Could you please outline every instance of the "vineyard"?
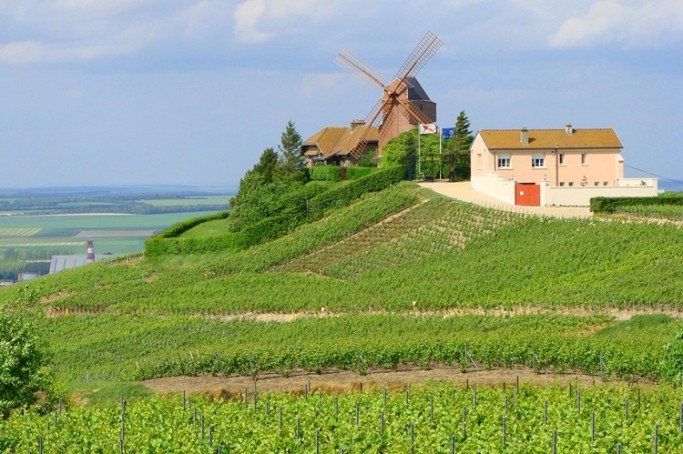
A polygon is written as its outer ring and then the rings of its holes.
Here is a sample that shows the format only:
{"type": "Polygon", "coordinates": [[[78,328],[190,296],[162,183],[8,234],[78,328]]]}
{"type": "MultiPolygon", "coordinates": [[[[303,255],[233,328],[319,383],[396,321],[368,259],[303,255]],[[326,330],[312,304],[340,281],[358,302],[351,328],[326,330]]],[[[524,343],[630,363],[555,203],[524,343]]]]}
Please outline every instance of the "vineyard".
{"type": "MultiPolygon", "coordinates": [[[[597,219],[552,219],[484,208],[449,199],[405,181],[378,192],[370,192],[342,203],[330,197],[323,205],[337,207],[275,239],[239,251],[184,254],[131,255],[56,274],[18,286],[0,289],[0,305],[27,308],[58,380],[67,383],[103,383],[107,386],[163,377],[214,375],[259,378],[272,373],[286,377],[304,370],[320,374],[339,369],[371,377],[374,371],[447,365],[463,372],[520,367],[536,373],[583,373],[597,378],[639,384],[567,389],[529,387],[462,389],[444,384],[389,391],[385,400],[383,390],[340,396],[307,392],[307,396],[265,395],[221,403],[180,397],[131,399],[124,413],[125,436],[121,438],[121,406],[65,407],[45,417],[28,410],[0,423],[0,452],[99,452],[131,451],[240,452],[552,452],[616,452],[677,452],[683,447],[680,431],[680,390],[670,387],[683,382],[683,229],[675,222],[655,223],[597,219]]],[[[177,239],[207,239],[230,221],[219,219],[187,229],[177,239]]]]}
{"type": "Polygon", "coordinates": [[[105,315],[73,315],[58,317],[59,324],[47,319],[41,326],[42,336],[47,342],[56,361],[55,370],[66,379],[76,381],[97,380],[141,380],[150,378],[200,374],[257,376],[265,372],[274,371],[285,376],[296,370],[323,371],[333,368],[351,370],[363,374],[374,368],[394,369],[405,363],[427,369],[434,363],[458,365],[463,371],[523,365],[540,372],[573,370],[609,377],[628,379],[642,377],[660,379],[674,376],[677,363],[665,346],[673,343],[673,335],[681,324],[665,315],[639,316],[628,321],[616,322],[605,316],[590,317],[533,315],[510,317],[488,316],[465,316],[451,317],[412,315],[371,315],[359,314],[324,318],[306,317],[285,323],[267,323],[251,320],[222,320],[180,316],[152,317],[105,315]]]}
{"type": "Polygon", "coordinates": [[[42,416],[28,412],[0,422],[0,452],[176,452],[199,453],[256,452],[366,453],[371,452],[421,453],[528,452],[563,453],[591,452],[656,453],[680,452],[683,448],[683,395],[680,390],[664,387],[579,386],[536,388],[517,383],[513,379],[507,385],[479,388],[438,384],[400,389],[380,389],[336,395],[305,387],[299,394],[260,394],[257,386],[227,400],[212,401],[183,394],[128,402],[124,396],[116,403],[94,408],[69,410],[58,408],[50,415],[42,416]]]}

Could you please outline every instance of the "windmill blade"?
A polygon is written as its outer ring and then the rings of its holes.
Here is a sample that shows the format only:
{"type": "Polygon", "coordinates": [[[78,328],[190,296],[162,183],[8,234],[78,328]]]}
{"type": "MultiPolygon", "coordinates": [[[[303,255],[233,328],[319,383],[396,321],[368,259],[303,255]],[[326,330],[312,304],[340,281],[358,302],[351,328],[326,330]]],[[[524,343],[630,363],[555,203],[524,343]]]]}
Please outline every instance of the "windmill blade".
{"type": "Polygon", "coordinates": [[[419,109],[412,103],[408,100],[402,97],[397,98],[401,104],[404,108],[403,112],[411,123],[413,119],[418,123],[432,123],[435,121],[424,113],[424,112],[419,109]],[[409,118],[412,116],[414,118],[409,118]]]}
{"type": "MultiPolygon", "coordinates": [[[[396,115],[396,108],[390,108],[386,115],[383,119],[383,125],[391,125],[396,115]]],[[[386,138],[390,131],[388,126],[379,128],[379,142],[384,144],[386,138]]]]}
{"type": "Polygon", "coordinates": [[[403,82],[409,77],[414,76],[441,47],[443,43],[437,36],[428,31],[412,52],[398,71],[394,79],[403,82]]]}
{"type": "Polygon", "coordinates": [[[351,152],[351,155],[355,158],[360,157],[364,152],[369,140],[368,140],[373,128],[379,129],[380,119],[383,114],[385,107],[389,100],[380,99],[371,110],[366,117],[365,120],[364,130],[358,139],[357,144],[351,152]]]}
{"type": "Polygon", "coordinates": [[[367,65],[362,62],[348,51],[343,50],[336,56],[335,62],[339,65],[359,75],[368,81],[384,89],[385,85],[381,81],[376,72],[374,71],[367,65]]]}

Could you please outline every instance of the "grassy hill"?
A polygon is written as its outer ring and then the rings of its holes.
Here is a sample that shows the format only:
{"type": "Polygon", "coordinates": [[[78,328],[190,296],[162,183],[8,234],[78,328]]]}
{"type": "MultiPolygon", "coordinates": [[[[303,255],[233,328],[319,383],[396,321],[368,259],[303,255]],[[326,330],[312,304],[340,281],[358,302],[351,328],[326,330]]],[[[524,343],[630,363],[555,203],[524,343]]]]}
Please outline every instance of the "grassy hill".
{"type": "MultiPolygon", "coordinates": [[[[363,370],[371,366],[394,367],[402,363],[429,365],[430,361],[461,363],[465,343],[474,360],[493,365],[524,364],[537,367],[577,368],[592,372],[600,369],[600,351],[605,373],[662,377],[660,360],[679,323],[668,315],[638,316],[643,311],[677,312],[683,306],[683,230],[676,225],[539,218],[492,210],[444,198],[409,182],[369,195],[279,238],[238,252],[130,258],[68,271],[27,284],[38,303],[34,307],[48,316],[38,319],[57,371],[68,381],[92,375],[127,380],[190,373],[258,373],[266,370],[285,371],[300,367],[312,370],[339,367],[363,370]],[[257,313],[298,315],[292,323],[266,323],[238,317],[257,313]],[[609,313],[618,309],[626,312],[628,321],[616,321],[609,313]],[[500,318],[494,309],[526,315],[500,318]],[[618,356],[620,363],[604,367],[605,357],[618,356]],[[336,317],[311,317],[322,313],[340,315],[336,317]],[[631,366],[622,364],[632,355],[631,366]],[[572,348],[568,357],[560,352],[572,348]],[[494,348],[503,341],[507,348],[494,348]]],[[[11,303],[22,298],[17,287],[0,292],[0,300],[11,303]]],[[[209,231],[212,226],[202,224],[183,234],[192,237],[195,229],[209,231]]]]}
{"type": "MultiPolygon", "coordinates": [[[[301,223],[288,234],[246,249],[202,254],[161,254],[153,257],[135,256],[71,270],[0,291],[0,303],[28,304],[35,313],[36,323],[59,379],[76,387],[87,381],[124,382],[160,377],[209,374],[242,374],[257,378],[268,371],[287,376],[299,369],[317,372],[337,368],[366,373],[377,368],[394,369],[409,364],[427,369],[438,364],[456,365],[465,371],[475,368],[524,366],[539,371],[574,371],[626,379],[646,378],[656,381],[681,381],[682,365],[679,312],[683,305],[683,229],[676,224],[550,219],[488,209],[448,199],[406,181],[379,192],[368,193],[344,206],[328,209],[322,218],[301,223]]],[[[227,225],[225,219],[216,219],[185,231],[180,238],[209,238],[227,225]]]]}

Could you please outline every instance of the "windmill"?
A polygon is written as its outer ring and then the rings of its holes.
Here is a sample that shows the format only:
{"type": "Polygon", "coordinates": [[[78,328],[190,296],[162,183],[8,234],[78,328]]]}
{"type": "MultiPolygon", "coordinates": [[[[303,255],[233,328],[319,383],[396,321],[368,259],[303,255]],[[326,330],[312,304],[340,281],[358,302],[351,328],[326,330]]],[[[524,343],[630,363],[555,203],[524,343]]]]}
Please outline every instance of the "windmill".
{"type": "Polygon", "coordinates": [[[391,139],[421,123],[434,123],[436,119],[436,105],[429,98],[417,80],[415,76],[439,49],[444,44],[437,36],[428,31],[405,61],[389,84],[384,84],[376,73],[357,58],[347,51],[340,52],[335,60],[338,64],[358,74],[373,84],[383,89],[383,95],[365,119],[365,125],[370,126],[365,129],[365,134],[359,138],[358,143],[351,153],[356,160],[364,153],[367,142],[367,137],[373,126],[379,130],[379,144],[378,155],[381,155],[383,146],[391,139]]]}

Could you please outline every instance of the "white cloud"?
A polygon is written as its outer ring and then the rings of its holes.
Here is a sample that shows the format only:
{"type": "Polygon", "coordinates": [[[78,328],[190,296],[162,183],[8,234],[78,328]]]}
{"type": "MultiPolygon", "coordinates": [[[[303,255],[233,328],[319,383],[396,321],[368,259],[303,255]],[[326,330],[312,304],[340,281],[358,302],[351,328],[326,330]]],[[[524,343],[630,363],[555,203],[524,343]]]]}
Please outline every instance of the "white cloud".
{"type": "Polygon", "coordinates": [[[593,3],[585,14],[574,16],[564,20],[557,31],[550,38],[550,45],[557,47],[579,47],[600,44],[615,44],[630,48],[637,47],[661,47],[683,39],[683,3],[679,0],[653,0],[647,1],[601,0],[593,3]]]}
{"type": "Polygon", "coordinates": [[[271,34],[260,31],[256,28],[265,11],[265,0],[247,0],[235,8],[234,16],[235,24],[235,36],[238,42],[253,43],[257,43],[267,41],[271,36],[271,34]]]}
{"type": "Polygon", "coordinates": [[[135,53],[158,43],[171,44],[177,40],[214,38],[224,32],[225,25],[229,22],[233,6],[223,0],[174,0],[55,0],[49,3],[37,0],[27,0],[5,4],[0,0],[0,28],[13,29],[10,39],[0,43],[0,62],[12,64],[22,64],[46,61],[84,61],[135,53]]]}
{"type": "Polygon", "coordinates": [[[336,30],[328,28],[321,30],[318,26],[323,23],[327,24],[333,19],[336,25],[347,22],[351,28],[361,23],[366,23],[363,17],[368,10],[375,9],[380,2],[365,5],[359,0],[245,0],[235,7],[234,18],[234,28],[235,38],[238,42],[249,43],[259,43],[271,40],[284,34],[290,35],[295,33],[327,35],[336,30]],[[356,20],[348,23],[349,18],[355,16],[356,20]]]}

